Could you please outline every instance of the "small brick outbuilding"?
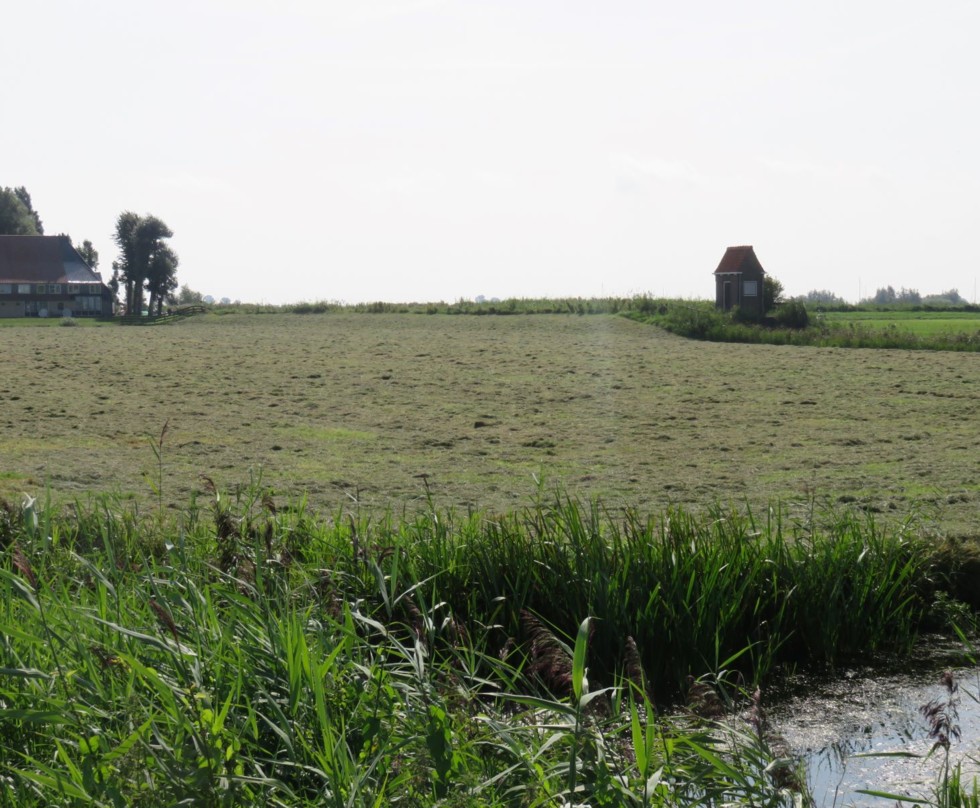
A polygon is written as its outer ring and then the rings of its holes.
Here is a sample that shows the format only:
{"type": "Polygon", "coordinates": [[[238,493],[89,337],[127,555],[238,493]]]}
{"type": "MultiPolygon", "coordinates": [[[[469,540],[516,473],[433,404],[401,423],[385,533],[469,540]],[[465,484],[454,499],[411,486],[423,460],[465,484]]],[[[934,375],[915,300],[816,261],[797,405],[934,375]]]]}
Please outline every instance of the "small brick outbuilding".
{"type": "Polygon", "coordinates": [[[728,248],[714,274],[716,282],[716,306],[725,312],[737,307],[746,314],[760,318],[765,314],[764,285],[766,273],[755,254],[752,246],[734,246],[728,248]]]}

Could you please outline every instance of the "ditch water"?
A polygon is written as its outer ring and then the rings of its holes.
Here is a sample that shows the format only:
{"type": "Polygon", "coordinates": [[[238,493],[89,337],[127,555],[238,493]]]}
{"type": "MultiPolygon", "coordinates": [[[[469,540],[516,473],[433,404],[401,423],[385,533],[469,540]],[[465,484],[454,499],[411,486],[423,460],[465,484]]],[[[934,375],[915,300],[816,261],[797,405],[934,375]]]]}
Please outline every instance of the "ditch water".
{"type": "Polygon", "coordinates": [[[896,801],[857,793],[861,789],[883,791],[919,799],[930,798],[944,759],[940,749],[929,757],[934,741],[919,707],[933,700],[945,701],[949,695],[940,680],[943,670],[952,670],[958,686],[955,694],[961,738],[951,742],[951,762],[960,761],[968,781],[980,771],[980,668],[963,666],[962,654],[936,659],[939,654],[933,653],[934,662],[941,667],[910,664],[906,671],[882,673],[880,669],[854,668],[831,680],[802,679],[789,685],[790,693],[768,711],[770,724],[786,741],[790,749],[805,761],[811,792],[817,806],[875,806],[889,808],[896,801]],[[894,756],[910,754],[916,757],[894,756]]]}

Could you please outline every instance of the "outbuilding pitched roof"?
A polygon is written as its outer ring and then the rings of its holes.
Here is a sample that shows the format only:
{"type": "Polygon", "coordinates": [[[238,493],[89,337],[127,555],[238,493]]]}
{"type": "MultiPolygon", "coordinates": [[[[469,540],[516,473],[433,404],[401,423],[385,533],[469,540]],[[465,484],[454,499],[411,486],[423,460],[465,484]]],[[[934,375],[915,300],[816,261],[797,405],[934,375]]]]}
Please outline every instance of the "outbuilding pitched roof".
{"type": "Polygon", "coordinates": [[[92,270],[73,246],[68,236],[44,236],[0,235],[0,282],[15,283],[102,283],[100,274],[92,270]]]}
{"type": "Polygon", "coordinates": [[[764,272],[751,245],[728,247],[719,265],[714,274],[722,274],[737,273],[749,271],[764,272]]]}

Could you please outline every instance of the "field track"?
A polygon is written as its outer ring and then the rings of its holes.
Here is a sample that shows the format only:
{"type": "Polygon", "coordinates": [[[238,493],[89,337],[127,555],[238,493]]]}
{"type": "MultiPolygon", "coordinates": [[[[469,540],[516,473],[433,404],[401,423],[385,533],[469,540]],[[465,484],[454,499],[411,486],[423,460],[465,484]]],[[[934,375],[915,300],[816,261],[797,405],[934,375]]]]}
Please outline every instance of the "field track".
{"type": "Polygon", "coordinates": [[[438,506],[500,510],[526,504],[535,494],[535,477],[581,498],[599,495],[610,508],[749,503],[757,509],[777,499],[796,510],[809,500],[851,503],[887,514],[905,514],[913,505],[954,533],[977,535],[980,509],[980,356],[974,354],[805,348],[691,342],[615,316],[235,315],[199,317],[173,326],[136,329],[3,328],[4,371],[0,387],[0,496],[43,495],[46,488],[59,500],[112,490],[150,501],[158,472],[150,441],[169,423],[163,446],[163,491],[166,501],[185,505],[204,472],[227,491],[259,474],[282,502],[305,495],[316,510],[335,512],[340,508],[413,510],[424,497],[424,477],[438,506]]]}

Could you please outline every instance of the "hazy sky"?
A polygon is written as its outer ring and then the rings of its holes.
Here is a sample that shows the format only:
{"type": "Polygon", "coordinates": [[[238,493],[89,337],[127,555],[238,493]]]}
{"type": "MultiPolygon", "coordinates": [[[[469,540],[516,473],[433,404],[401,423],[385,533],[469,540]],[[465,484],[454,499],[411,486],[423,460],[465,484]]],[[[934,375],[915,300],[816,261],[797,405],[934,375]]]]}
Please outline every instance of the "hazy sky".
{"type": "Polygon", "coordinates": [[[164,2],[38,0],[5,5],[0,33],[0,185],[28,187],[47,231],[94,241],[107,276],[116,251],[110,238],[119,212],[154,213],[172,226],[181,282],[217,297],[278,303],[305,300],[446,300],[490,296],[713,295],[712,273],[727,245],[753,244],[764,267],[793,294],[824,287],[852,300],[886,283],[932,293],[953,287],[973,300],[980,267],[980,7],[976,0],[730,1],[430,0],[170,0],[164,2]]]}

